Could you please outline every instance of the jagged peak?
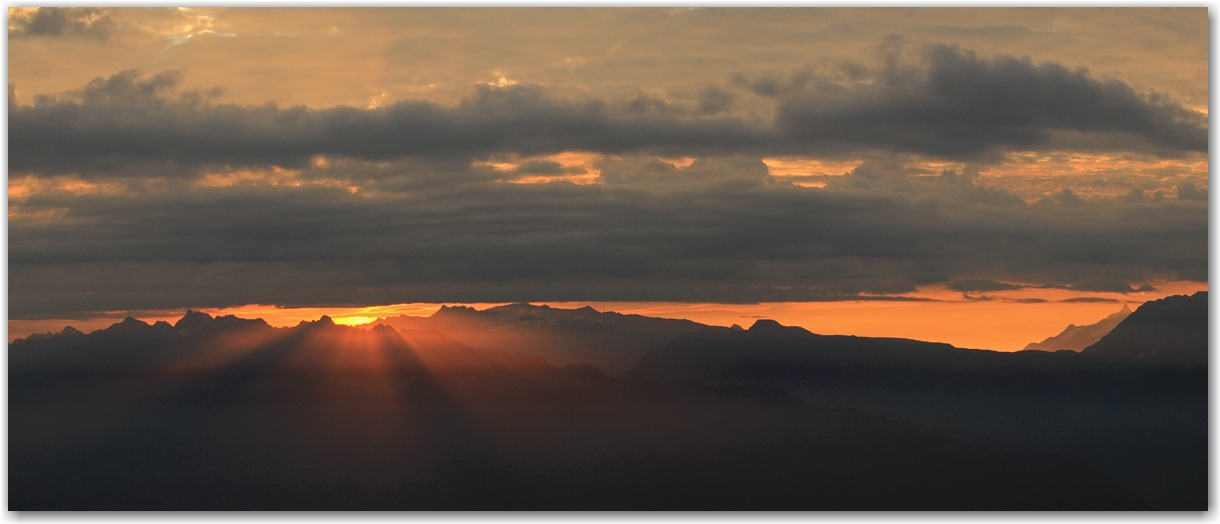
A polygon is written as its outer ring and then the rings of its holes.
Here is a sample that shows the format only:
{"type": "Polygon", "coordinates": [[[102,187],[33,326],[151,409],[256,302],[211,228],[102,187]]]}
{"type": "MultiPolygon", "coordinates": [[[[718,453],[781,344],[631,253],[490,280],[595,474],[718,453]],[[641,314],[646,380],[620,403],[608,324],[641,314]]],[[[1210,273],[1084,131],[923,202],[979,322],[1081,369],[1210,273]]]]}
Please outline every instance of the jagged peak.
{"type": "Polygon", "coordinates": [[[332,327],[336,325],[331,317],[327,315],[322,315],[318,320],[314,321],[301,320],[294,328],[317,328],[332,327]]]}
{"type": "Polygon", "coordinates": [[[183,317],[176,322],[173,327],[180,329],[186,328],[187,329],[194,328],[207,323],[213,320],[212,316],[208,314],[188,309],[183,316],[183,317]]]}
{"type": "Polygon", "coordinates": [[[397,333],[398,331],[394,327],[387,324],[379,323],[373,325],[370,331],[375,332],[387,331],[391,333],[397,333]]]}
{"type": "Polygon", "coordinates": [[[139,320],[131,316],[127,316],[123,320],[108,327],[100,331],[104,333],[115,334],[129,333],[152,328],[149,324],[139,320]]]}

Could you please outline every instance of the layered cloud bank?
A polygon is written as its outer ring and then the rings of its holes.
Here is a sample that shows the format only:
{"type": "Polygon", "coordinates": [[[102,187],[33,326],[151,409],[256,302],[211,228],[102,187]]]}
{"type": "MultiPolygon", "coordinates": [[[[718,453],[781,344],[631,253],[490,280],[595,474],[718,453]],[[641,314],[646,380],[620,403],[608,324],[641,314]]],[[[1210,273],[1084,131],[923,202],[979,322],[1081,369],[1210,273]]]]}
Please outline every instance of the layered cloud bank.
{"type": "Polygon", "coordinates": [[[58,96],[39,96],[32,106],[10,105],[10,170],[15,173],[123,174],[130,163],[186,169],[212,165],[247,166],[302,166],[318,155],[377,161],[416,157],[471,159],[500,154],[537,155],[579,151],[607,154],[716,155],[807,155],[914,154],[953,159],[987,159],[1011,151],[1119,151],[1177,155],[1207,151],[1206,117],[1158,95],[1138,93],[1122,81],[1094,79],[1086,70],[1003,55],[986,59],[948,45],[929,46],[921,63],[908,65],[891,56],[875,74],[861,72],[842,78],[795,75],[787,81],[738,79],[755,93],[776,98],[772,120],[716,115],[731,102],[734,94],[712,88],[694,108],[641,95],[630,99],[560,98],[535,85],[481,86],[454,107],[415,99],[373,109],[252,106],[210,103],[206,92],[173,93],[179,75],[171,71],[143,79],[133,70],[94,80],[81,90],[58,96]]]}
{"type": "MultiPolygon", "coordinates": [[[[481,84],[457,104],[412,99],[373,108],[219,104],[217,91],[178,90],[183,73],[120,72],[77,89],[19,104],[10,85],[10,318],[31,318],[85,311],[227,306],[241,304],[342,305],[409,302],[642,301],[752,302],[894,298],[935,283],[967,294],[1035,286],[1129,293],[1154,280],[1207,280],[1207,201],[1206,176],[1155,166],[1156,177],[1129,174],[1107,180],[1109,196],[1081,196],[1067,179],[1045,195],[1009,191],[987,169],[1021,171],[1017,155],[1103,155],[1149,162],[1204,161],[1207,151],[1207,117],[1171,99],[1066,65],[1004,55],[984,56],[951,45],[927,45],[912,59],[898,36],[884,41],[877,65],[843,63],[837,71],[799,69],[785,76],[737,76],[720,87],[708,86],[691,102],[640,95],[616,98],[560,92],[545,85],[481,84]],[[775,157],[851,163],[848,172],[780,176],[764,160],[775,157]],[[767,115],[737,110],[747,95],[771,101],[767,115]]],[[[35,19],[18,29],[30,37],[49,32],[35,19]]],[[[64,33],[87,31],[67,24],[64,33]]]]}
{"type": "Polygon", "coordinates": [[[37,192],[19,200],[10,223],[10,305],[13,316],[60,313],[65,309],[167,308],[189,303],[220,306],[247,303],[344,304],[405,302],[559,300],[648,300],[733,302],[838,299],[864,294],[904,293],[929,283],[966,281],[966,291],[987,290],[969,281],[1019,282],[1102,291],[1124,291],[1154,278],[1207,280],[1207,202],[1169,196],[1083,200],[1069,192],[1029,204],[1007,192],[980,187],[972,177],[951,171],[914,180],[902,173],[866,164],[827,188],[806,188],[770,176],[758,159],[699,160],[683,169],[656,160],[604,161],[599,184],[514,184],[492,179],[485,170],[411,161],[378,168],[366,179],[352,175],[364,190],[306,184],[298,187],[249,184],[76,192],[61,188],[37,192]]]}

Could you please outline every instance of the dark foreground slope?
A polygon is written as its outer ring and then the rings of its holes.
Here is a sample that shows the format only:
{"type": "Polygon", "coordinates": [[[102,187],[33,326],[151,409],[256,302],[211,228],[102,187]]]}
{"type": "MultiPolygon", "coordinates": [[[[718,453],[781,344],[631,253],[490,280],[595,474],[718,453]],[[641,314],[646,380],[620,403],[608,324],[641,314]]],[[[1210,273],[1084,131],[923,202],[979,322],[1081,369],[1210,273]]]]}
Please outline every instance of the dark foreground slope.
{"type": "Polygon", "coordinates": [[[664,345],[678,335],[709,327],[689,320],[657,318],[612,312],[600,312],[590,307],[565,309],[525,304],[510,304],[481,310],[463,306],[443,307],[430,317],[403,316],[380,319],[380,323],[400,329],[434,330],[454,340],[473,347],[483,347],[523,353],[543,358],[553,364],[589,363],[616,377],[633,367],[646,353],[664,345]]]}
{"type": "Polygon", "coordinates": [[[1029,351],[1013,353],[973,350],[910,340],[815,335],[800,328],[782,326],[772,321],[759,321],[749,330],[709,329],[684,335],[646,357],[628,375],[661,382],[779,388],[813,405],[849,408],[915,424],[976,444],[1010,451],[1062,454],[1106,472],[1159,509],[1204,510],[1207,506],[1207,371],[1205,365],[1185,365],[1206,362],[1206,297],[1185,303],[1177,298],[1145,304],[1098,344],[1082,353],[1029,351]],[[1125,333],[1136,333],[1137,341],[1122,341],[1125,333]],[[1146,358],[1151,353],[1175,358],[1146,358]],[[1137,346],[1145,353],[1124,349],[1137,346]]]}
{"type": "Polygon", "coordinates": [[[1135,509],[1145,507],[1140,499],[1089,468],[1059,457],[996,451],[851,410],[809,407],[778,391],[756,388],[714,388],[612,380],[588,365],[554,367],[532,356],[467,348],[433,332],[347,328],[323,320],[288,329],[190,315],[175,326],[148,326],[133,320],[91,335],[72,334],[21,342],[10,345],[9,408],[9,509],[58,509],[382,509],[1135,509]],[[76,351],[94,352],[78,359],[60,358],[76,351]]]}
{"type": "Polygon", "coordinates": [[[1206,367],[1208,360],[1207,292],[1198,292],[1191,296],[1173,296],[1144,304],[1100,340],[1082,351],[1089,356],[1120,362],[1132,362],[1153,366],[1179,366],[1206,367]]]}

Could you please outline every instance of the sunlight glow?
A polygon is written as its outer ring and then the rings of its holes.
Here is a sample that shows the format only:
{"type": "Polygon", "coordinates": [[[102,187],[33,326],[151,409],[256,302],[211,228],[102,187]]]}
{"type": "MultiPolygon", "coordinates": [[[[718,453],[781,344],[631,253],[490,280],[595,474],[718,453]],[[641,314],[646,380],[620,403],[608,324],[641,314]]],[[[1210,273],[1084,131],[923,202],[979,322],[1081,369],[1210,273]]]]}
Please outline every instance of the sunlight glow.
{"type": "Polygon", "coordinates": [[[376,320],[379,317],[361,316],[341,316],[332,318],[336,324],[352,326],[356,326],[368,324],[376,320]]]}
{"type": "Polygon", "coordinates": [[[1150,194],[1159,190],[1168,195],[1175,195],[1177,183],[1194,182],[1201,189],[1207,189],[1209,173],[1208,157],[1204,154],[1181,158],[1160,158],[1118,154],[1094,154],[1071,152],[1028,152],[1024,153],[1009,153],[1005,162],[980,169],[981,182],[989,186],[1008,190],[1030,202],[1036,201],[1045,194],[1068,188],[1083,198],[1110,197],[1123,196],[1134,187],[1138,187],[1150,194]]]}
{"type": "MultiPolygon", "coordinates": [[[[907,338],[952,344],[959,347],[1013,351],[1061,332],[1069,324],[1083,325],[1095,323],[1126,304],[1135,310],[1142,302],[1209,289],[1206,282],[1158,281],[1149,283],[1157,290],[1119,294],[1028,287],[1012,290],[968,294],[948,289],[945,285],[928,286],[898,298],[923,300],[865,300],[744,304],[677,303],[667,302],[532,302],[537,305],[568,309],[590,306],[597,310],[666,318],[679,318],[724,327],[737,324],[747,328],[758,319],[767,318],[822,334],[907,338]]],[[[426,318],[444,306],[464,305],[481,311],[504,303],[406,303],[365,307],[287,308],[270,305],[253,305],[225,308],[203,308],[199,310],[214,316],[233,315],[243,318],[262,318],[274,327],[290,327],[328,314],[339,325],[366,326],[381,318],[403,315],[426,318]]],[[[34,333],[57,332],[69,324],[87,333],[121,321],[129,312],[100,312],[96,317],[81,319],[9,320],[9,341],[34,333]]],[[[132,316],[151,323],[161,319],[172,323],[182,316],[182,310],[130,312],[132,316]]]]}
{"type": "Polygon", "coordinates": [[[817,158],[789,156],[791,157],[775,157],[763,158],[762,161],[767,165],[769,173],[773,176],[782,177],[817,175],[834,176],[846,174],[858,166],[862,161],[857,159],[838,161],[815,159],[817,158]]]}

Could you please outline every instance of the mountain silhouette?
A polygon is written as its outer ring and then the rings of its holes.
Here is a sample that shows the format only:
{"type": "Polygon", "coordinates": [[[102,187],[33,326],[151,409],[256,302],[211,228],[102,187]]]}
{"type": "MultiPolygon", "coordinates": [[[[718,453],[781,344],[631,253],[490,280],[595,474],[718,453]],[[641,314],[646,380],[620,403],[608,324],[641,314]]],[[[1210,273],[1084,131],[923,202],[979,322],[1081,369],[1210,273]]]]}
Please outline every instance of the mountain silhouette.
{"type": "MultiPolygon", "coordinates": [[[[9,503],[12,510],[309,510],[399,510],[462,509],[577,510],[1146,509],[1148,504],[1102,471],[1061,456],[998,450],[857,410],[812,406],[777,387],[676,384],[610,378],[588,363],[556,366],[536,356],[467,346],[434,330],[339,326],[326,318],[278,329],[262,321],[189,313],[173,325],[129,319],[94,333],[22,339],[10,344],[9,399],[9,503]]],[[[713,333],[801,340],[809,333],[762,321],[749,331],[716,328],[713,333]]]]}
{"type": "Polygon", "coordinates": [[[1158,365],[1191,366],[1207,367],[1208,358],[1207,292],[1200,291],[1190,296],[1173,296],[1145,303],[1097,342],[1084,349],[1082,353],[1093,357],[1158,365]]]}
{"type": "Polygon", "coordinates": [[[1041,350],[1052,351],[1063,350],[1080,351],[1098,341],[1133,312],[1125,304],[1122,309],[1093,324],[1081,326],[1070,324],[1059,334],[1035,343],[1031,343],[1025,346],[1024,350],[1041,350]]]}
{"type": "Polygon", "coordinates": [[[915,340],[822,335],[762,319],[745,331],[714,327],[684,334],[642,358],[625,376],[677,384],[699,384],[710,387],[755,387],[780,389],[811,405],[852,409],[914,424],[979,445],[1019,452],[1057,453],[1113,473],[1121,482],[1159,509],[1202,509],[1207,507],[1207,371],[1205,366],[1184,366],[1180,363],[1200,361],[1183,356],[1171,359],[1164,355],[1206,355],[1205,295],[1167,299],[1144,305],[1097,344],[1084,351],[1023,351],[1012,353],[966,349],[915,340]],[[1118,345],[1126,335],[1140,341],[1163,337],[1157,358],[1139,358],[1131,347],[1151,348],[1148,342],[1118,345]]]}
{"type": "Polygon", "coordinates": [[[635,365],[642,356],[664,345],[676,336],[709,326],[688,320],[666,319],[611,312],[600,312],[589,306],[576,309],[565,309],[519,303],[479,310],[464,306],[443,306],[430,317],[401,316],[379,319],[375,322],[403,329],[430,329],[469,346],[493,348],[524,353],[543,358],[555,365],[589,363],[612,375],[620,375],[635,365]]]}

